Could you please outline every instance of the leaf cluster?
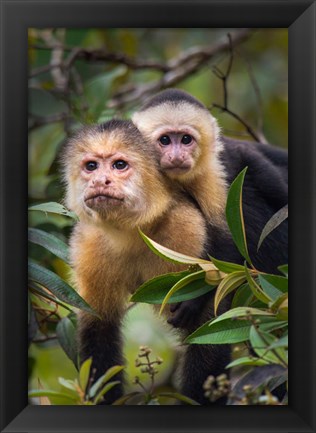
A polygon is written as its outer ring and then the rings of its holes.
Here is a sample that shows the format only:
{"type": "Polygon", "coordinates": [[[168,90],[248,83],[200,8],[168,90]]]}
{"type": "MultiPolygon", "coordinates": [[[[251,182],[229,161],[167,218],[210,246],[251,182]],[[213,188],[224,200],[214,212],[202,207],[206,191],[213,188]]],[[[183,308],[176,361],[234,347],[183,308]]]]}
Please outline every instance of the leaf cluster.
{"type": "MultiPolygon", "coordinates": [[[[227,368],[250,366],[257,369],[261,379],[255,388],[266,386],[271,380],[270,374],[260,375],[260,368],[273,365],[281,367],[277,370],[277,378],[281,377],[283,381],[287,381],[288,352],[288,265],[280,265],[279,270],[282,275],[270,275],[255,269],[248,252],[242,207],[242,188],[247,169],[246,167],[237,177],[231,186],[228,195],[226,210],[227,221],[234,241],[238,249],[245,260],[244,265],[226,262],[210,257],[209,261],[184,255],[170,250],[158,244],[141,232],[141,236],[154,253],[169,261],[190,265],[187,271],[159,276],[143,284],[132,297],[131,301],[161,304],[160,313],[164,309],[167,303],[179,302],[189,300],[208,292],[215,291],[214,298],[214,307],[215,317],[203,325],[186,338],[186,344],[241,344],[250,349],[250,354],[236,359],[227,366],[227,368]],[[231,309],[216,317],[219,305],[225,297],[234,292],[231,309]]],[[[268,221],[259,240],[258,250],[264,240],[287,216],[287,207],[268,221]]],[[[234,386],[238,388],[238,383],[234,386]]]]}
{"type": "Polygon", "coordinates": [[[94,372],[92,368],[92,358],[89,358],[82,364],[78,373],[78,377],[74,380],[70,380],[59,376],[58,382],[62,385],[63,390],[59,392],[52,390],[47,390],[38,389],[29,391],[29,398],[40,398],[45,397],[49,399],[54,397],[63,398],[70,401],[71,404],[76,405],[95,405],[101,403],[105,394],[111,390],[115,386],[121,382],[117,380],[111,381],[112,378],[118,373],[123,370],[124,366],[114,366],[107,370],[97,381],[93,381],[94,372]]]}
{"type": "MultiPolygon", "coordinates": [[[[255,388],[270,392],[278,384],[287,380],[288,354],[288,265],[278,267],[282,275],[270,275],[255,269],[248,252],[242,207],[242,189],[247,167],[237,177],[231,186],[228,195],[226,211],[227,221],[234,241],[245,261],[243,265],[221,261],[210,256],[210,261],[189,256],[171,250],[155,242],[139,230],[141,236],[150,249],[164,260],[188,265],[188,270],[158,276],[142,284],[132,296],[130,301],[161,305],[160,314],[167,304],[189,300],[213,291],[215,317],[203,325],[185,339],[187,344],[241,344],[250,349],[250,354],[236,358],[226,368],[250,367],[250,384],[255,384],[255,388]],[[223,314],[216,316],[220,302],[234,291],[231,308],[223,314]]],[[[29,319],[40,311],[44,318],[41,322],[37,319],[38,331],[47,336],[54,330],[61,346],[78,369],[78,354],[75,339],[76,322],[74,312],[80,309],[96,316],[93,310],[67,282],[54,272],[30,259],[29,264],[29,319]],[[67,314],[59,313],[59,308],[66,310],[67,314]]],[[[29,242],[40,245],[65,262],[69,262],[67,245],[57,237],[42,230],[29,228],[29,242]]],[[[59,379],[60,384],[73,391],[72,398],[81,404],[96,404],[101,397],[90,390],[87,395],[87,380],[83,382],[82,375],[88,375],[80,368],[81,380],[73,382],[59,379]]],[[[57,203],[48,203],[39,206],[31,207],[30,211],[52,212],[74,218],[75,216],[57,203]]],[[[278,213],[277,217],[273,216],[264,229],[259,242],[258,249],[267,235],[287,217],[287,211],[278,213]]],[[[240,390],[240,381],[245,382],[244,377],[237,381],[232,391],[233,396],[235,391],[241,400],[246,397],[240,390]]],[[[152,405],[156,398],[150,390],[143,401],[152,405]]],[[[102,395],[110,389],[107,385],[100,391],[102,395]]],[[[147,359],[148,371],[152,373],[150,360],[147,359]]],[[[111,373],[107,373],[106,380],[97,383],[104,385],[111,373]]],[[[134,395],[123,398],[122,405],[134,395]]],[[[89,373],[91,364],[83,364],[89,373]]],[[[178,399],[186,398],[179,395],[173,395],[178,399]]],[[[38,391],[42,396],[44,391],[38,391]]]]}

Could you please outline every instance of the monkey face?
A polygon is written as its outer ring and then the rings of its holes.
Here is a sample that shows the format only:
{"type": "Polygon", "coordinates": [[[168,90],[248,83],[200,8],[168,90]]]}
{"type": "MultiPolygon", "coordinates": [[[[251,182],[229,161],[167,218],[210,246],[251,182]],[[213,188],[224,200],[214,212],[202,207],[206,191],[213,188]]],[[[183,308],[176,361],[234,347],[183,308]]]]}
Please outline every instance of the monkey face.
{"type": "Polygon", "coordinates": [[[138,176],[137,171],[138,167],[137,160],[133,158],[131,154],[128,155],[122,151],[109,149],[111,151],[106,151],[90,152],[83,154],[80,163],[80,174],[79,183],[83,186],[84,190],[82,198],[84,206],[88,212],[95,212],[103,219],[119,218],[122,215],[126,216],[132,213],[139,212],[140,203],[143,203],[142,194],[142,179],[138,176]]]}
{"type": "Polygon", "coordinates": [[[112,155],[92,154],[87,154],[82,158],[81,165],[81,177],[86,183],[84,198],[85,205],[92,209],[96,209],[104,207],[114,207],[122,205],[124,201],[124,190],[123,186],[125,181],[131,176],[132,169],[129,164],[124,155],[116,154],[112,155]]]}
{"type": "Polygon", "coordinates": [[[85,128],[70,140],[62,156],[62,160],[64,171],[64,179],[67,185],[66,204],[68,208],[74,211],[82,221],[95,223],[133,226],[138,226],[152,220],[157,213],[162,213],[171,200],[168,188],[158,168],[154,155],[150,151],[146,151],[147,147],[144,143],[144,138],[131,122],[120,120],[114,120],[103,124],[85,128]]]}
{"type": "Polygon", "coordinates": [[[208,166],[208,156],[212,152],[216,152],[215,145],[216,138],[218,134],[218,129],[216,121],[202,104],[181,92],[176,95],[172,92],[166,91],[166,96],[157,96],[156,102],[154,97],[141,111],[134,113],[132,118],[134,123],[155,150],[156,154],[156,158],[163,172],[170,178],[179,180],[185,182],[190,182],[203,165],[208,166]],[[169,99],[176,96],[175,100],[169,99]]]}
{"type": "Polygon", "coordinates": [[[177,131],[162,130],[156,142],[156,148],[160,162],[160,166],[169,177],[178,177],[190,171],[194,166],[199,154],[199,149],[196,138],[196,133],[195,135],[191,128],[177,131]]]}

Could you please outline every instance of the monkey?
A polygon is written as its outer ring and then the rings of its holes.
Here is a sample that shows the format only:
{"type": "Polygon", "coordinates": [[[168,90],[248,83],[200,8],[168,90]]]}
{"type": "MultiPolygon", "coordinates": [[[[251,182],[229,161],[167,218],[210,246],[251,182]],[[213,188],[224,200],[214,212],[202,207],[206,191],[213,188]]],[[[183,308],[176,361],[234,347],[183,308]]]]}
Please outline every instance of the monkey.
{"type": "Polygon", "coordinates": [[[202,103],[186,92],[176,89],[168,89],[155,95],[133,114],[132,121],[142,133],[153,148],[162,171],[173,183],[177,182],[186,192],[194,198],[205,216],[208,226],[208,253],[215,258],[236,263],[243,263],[244,259],[237,250],[225,226],[225,209],[227,197],[227,190],[240,171],[248,167],[243,188],[243,212],[249,253],[255,267],[259,270],[270,273],[278,272],[277,266],[287,263],[288,257],[287,240],[288,236],[287,221],[285,221],[266,238],[258,252],[257,247],[259,237],[264,226],[274,213],[287,204],[288,200],[287,160],[287,152],[269,145],[235,140],[221,136],[220,129],[216,120],[202,103]]]}
{"type": "Polygon", "coordinates": [[[133,122],[141,132],[154,147],[161,169],[173,181],[177,181],[189,194],[195,198],[203,213],[210,223],[221,224],[224,216],[227,190],[224,168],[218,157],[221,146],[219,140],[219,128],[215,119],[201,103],[190,95],[180,90],[170,89],[160,93],[147,102],[139,111],[134,113],[132,117],[133,122]]]}
{"type": "MultiPolygon", "coordinates": [[[[81,362],[91,357],[95,382],[110,366],[123,364],[121,326],[129,297],[140,284],[155,276],[165,273],[184,270],[186,266],[165,261],[153,253],[143,241],[138,232],[139,228],[158,243],[177,251],[198,257],[205,257],[204,247],[207,235],[205,219],[200,210],[187,194],[173,186],[160,171],[155,156],[141,134],[131,121],[115,119],[98,125],[88,126],[76,133],[66,144],[61,157],[63,177],[66,187],[65,203],[79,218],[70,237],[70,255],[75,284],[81,295],[101,318],[81,311],[78,316],[78,333],[79,353],[81,362]]],[[[182,373],[182,392],[202,404],[208,403],[203,393],[203,384],[209,374],[217,375],[223,372],[230,359],[230,346],[193,345],[187,348],[182,373]]],[[[181,332],[184,337],[208,320],[212,310],[211,299],[205,299],[204,304],[181,332]]],[[[123,395],[123,372],[116,375],[122,384],[114,386],[104,397],[104,404],[111,404],[123,395]]]]}
{"type": "MultiPolygon", "coordinates": [[[[222,137],[217,121],[202,103],[184,91],[175,89],[167,89],[148,100],[132,117],[133,122],[145,137],[153,150],[161,170],[173,185],[177,184],[194,199],[204,215],[207,226],[207,241],[205,251],[213,258],[238,264],[244,264],[244,259],[234,243],[226,224],[225,211],[228,188],[236,177],[246,166],[248,167],[243,186],[242,197],[242,205],[248,251],[254,267],[266,273],[280,273],[278,266],[288,263],[288,220],[284,221],[266,237],[258,252],[257,247],[260,235],[265,225],[272,216],[288,202],[288,161],[287,152],[267,144],[254,143],[222,137]]],[[[194,317],[198,316],[211,296],[207,294],[197,298],[172,305],[170,309],[172,314],[166,321],[175,328],[186,329],[194,317]]],[[[190,346],[188,352],[192,350],[192,360],[185,363],[189,373],[184,376],[190,376],[190,367],[198,362],[195,349],[190,346]]],[[[232,293],[221,304],[220,314],[229,308],[232,293]]],[[[196,384],[192,384],[190,392],[197,390],[196,384]]],[[[218,353],[225,353],[225,348],[219,348],[218,353]]],[[[205,349],[201,346],[201,361],[205,349]]]]}

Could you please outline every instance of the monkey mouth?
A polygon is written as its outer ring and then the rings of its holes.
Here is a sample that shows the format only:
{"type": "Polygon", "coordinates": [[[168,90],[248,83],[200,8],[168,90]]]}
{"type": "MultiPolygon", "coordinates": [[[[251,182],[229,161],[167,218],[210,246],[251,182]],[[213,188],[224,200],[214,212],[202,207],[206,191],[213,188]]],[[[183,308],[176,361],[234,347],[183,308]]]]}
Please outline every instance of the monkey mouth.
{"type": "Polygon", "coordinates": [[[117,205],[121,203],[123,200],[123,198],[109,194],[99,193],[100,194],[95,194],[86,198],[85,197],[85,202],[88,207],[93,207],[98,205],[102,203],[107,204],[117,205]]]}
{"type": "Polygon", "coordinates": [[[167,171],[170,173],[184,173],[188,171],[192,168],[192,164],[190,161],[174,159],[170,159],[172,160],[165,160],[161,161],[161,167],[162,169],[167,171]]]}
{"type": "Polygon", "coordinates": [[[175,175],[179,174],[183,174],[187,172],[191,169],[191,166],[187,165],[179,165],[181,166],[170,165],[169,167],[169,165],[162,168],[170,174],[175,174],[175,175]]]}

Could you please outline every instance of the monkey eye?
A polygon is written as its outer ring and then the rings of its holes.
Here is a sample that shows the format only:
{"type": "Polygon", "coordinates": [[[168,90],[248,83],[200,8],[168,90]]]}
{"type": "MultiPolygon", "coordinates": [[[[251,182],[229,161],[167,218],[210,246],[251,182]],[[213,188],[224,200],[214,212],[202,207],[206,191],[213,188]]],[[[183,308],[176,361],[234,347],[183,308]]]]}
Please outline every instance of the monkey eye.
{"type": "Polygon", "coordinates": [[[192,136],[187,134],[188,135],[184,135],[182,138],[181,143],[186,144],[190,144],[192,141],[192,136]]]}
{"type": "Polygon", "coordinates": [[[122,160],[118,160],[113,163],[112,167],[118,170],[124,170],[127,166],[128,168],[128,163],[126,161],[122,160]]]}
{"type": "Polygon", "coordinates": [[[159,142],[163,145],[169,145],[171,142],[171,140],[169,136],[168,135],[164,135],[159,138],[159,142]]]}
{"type": "Polygon", "coordinates": [[[96,170],[98,165],[97,162],[93,161],[88,161],[85,165],[86,170],[88,171],[92,171],[96,170]]]}

